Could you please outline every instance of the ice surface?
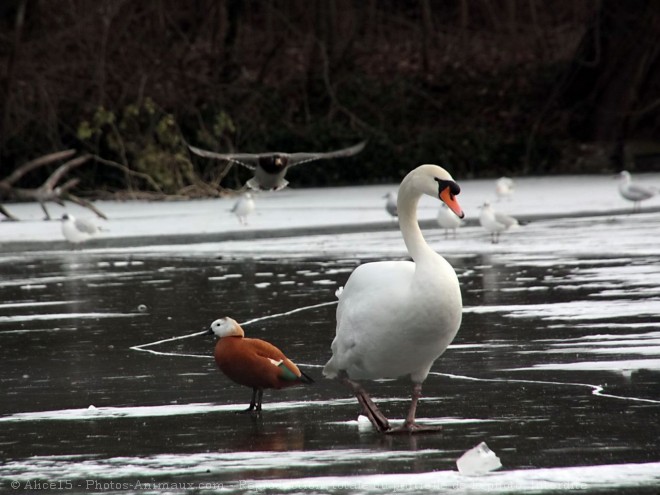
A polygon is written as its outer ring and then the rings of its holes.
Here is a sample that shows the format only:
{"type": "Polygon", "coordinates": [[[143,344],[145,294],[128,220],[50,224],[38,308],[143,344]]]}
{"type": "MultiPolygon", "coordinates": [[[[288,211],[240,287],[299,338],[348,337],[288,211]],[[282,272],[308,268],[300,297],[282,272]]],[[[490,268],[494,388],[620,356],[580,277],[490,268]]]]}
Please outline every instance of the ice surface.
{"type": "MultiPolygon", "coordinates": [[[[230,198],[175,202],[130,201],[126,202],[100,201],[95,203],[111,219],[102,223],[105,229],[89,246],[103,245],[103,239],[159,237],[178,238],[180,243],[191,243],[193,236],[214,236],[226,239],[251,237],[254,232],[289,231],[345,226],[377,225],[396,231],[382,203],[382,195],[398,185],[333,188],[293,189],[259,195],[259,208],[247,228],[240,226],[229,210],[235,199],[230,198]]],[[[586,214],[628,213],[631,209],[629,204],[618,195],[616,182],[605,176],[565,176],[516,178],[518,187],[511,200],[498,204],[498,209],[517,217],[586,214]]],[[[21,203],[8,206],[21,222],[0,222],[0,247],[15,242],[35,242],[62,241],[59,222],[43,222],[41,209],[37,203],[21,203]]],[[[466,214],[469,226],[477,225],[478,207],[485,201],[493,201],[495,193],[492,180],[460,180],[462,192],[459,199],[466,214]]],[[[438,241],[448,246],[459,245],[479,232],[478,244],[495,252],[501,249],[490,245],[480,226],[461,230],[456,239],[447,240],[435,221],[440,202],[425,196],[420,203],[419,217],[436,228],[438,241]]],[[[565,244],[567,228],[571,231],[571,244],[582,248],[589,240],[580,235],[580,219],[560,219],[553,224],[554,239],[565,244]]],[[[625,232],[636,225],[645,215],[641,214],[613,220],[609,218],[600,222],[605,232],[619,231],[617,242],[606,245],[622,243],[628,245],[625,232]]],[[[508,236],[503,236],[502,243],[508,244],[507,239],[519,241],[535,235],[537,229],[533,223],[508,236]]],[[[660,196],[645,203],[641,211],[657,211],[660,201],[660,196]]],[[[67,204],[66,210],[82,218],[90,213],[75,205],[67,204]]],[[[637,179],[660,184],[660,174],[643,174],[637,179]]],[[[54,218],[64,212],[59,206],[52,205],[54,218]]],[[[69,250],[69,246],[62,242],[61,248],[69,250]]],[[[648,241],[637,248],[644,249],[648,241]]]]}
{"type": "MultiPolygon", "coordinates": [[[[297,414],[317,419],[317,410],[340,409],[315,429],[342,434],[354,434],[363,443],[338,448],[318,442],[315,433],[306,432],[306,444],[288,444],[289,450],[223,452],[213,436],[174,450],[121,450],[99,454],[93,442],[77,451],[69,444],[65,453],[84,452],[79,458],[42,455],[42,451],[14,456],[0,468],[0,483],[10,479],[104,478],[183,475],[220,477],[224,471],[254,478],[254,487],[284,493],[445,493],[565,492],[658,486],[660,482],[660,463],[637,464],[648,459],[641,442],[626,446],[632,430],[615,423],[616,434],[576,442],[562,435],[546,439],[552,447],[535,453],[527,431],[543,436],[553,428],[526,428],[530,425],[555,420],[533,397],[542,392],[575,409],[575,423],[589,427],[593,409],[608,397],[622,400],[632,416],[659,403],[650,397],[653,373],[639,373],[640,369],[660,370],[658,330],[660,267],[660,197],[646,203],[641,214],[631,215],[610,177],[557,177],[520,180],[515,196],[497,207],[515,216],[545,215],[493,245],[476,222],[477,206],[494,195],[492,181],[462,181],[461,203],[471,222],[448,240],[434,222],[439,202],[424,197],[419,214],[425,236],[434,249],[449,258],[464,282],[480,276],[484,287],[466,287],[466,331],[438,365],[444,370],[467,374],[462,379],[483,382],[482,390],[517,391],[529,417],[514,408],[511,416],[488,420],[490,409],[464,410],[467,401],[444,397],[445,386],[469,386],[434,382],[440,373],[431,373],[421,415],[455,415],[419,419],[426,424],[454,424],[437,444],[424,438],[423,449],[407,449],[399,443],[381,444],[376,433],[358,434],[359,421],[332,422],[355,415],[355,399],[342,390],[337,400],[325,396],[325,389],[310,389],[311,400],[268,402],[267,436],[293,438],[300,423],[297,414]],[[464,447],[462,439],[488,438],[506,458],[507,469],[484,477],[467,477],[451,469],[464,447]],[[469,332],[471,322],[487,320],[494,322],[480,336],[469,332]],[[522,346],[508,327],[527,327],[522,346]],[[558,460],[550,451],[570,450],[576,443],[578,452],[558,460]],[[634,389],[612,372],[633,374],[634,389]],[[602,215],[579,218],[557,218],[586,211],[602,215]],[[372,457],[383,463],[383,472],[374,473],[372,457]],[[618,455],[612,459],[595,453],[610,449],[618,455]],[[499,278],[488,271],[504,270],[499,278]]],[[[391,186],[284,191],[259,197],[259,209],[248,228],[241,228],[225,206],[226,199],[174,203],[98,202],[98,206],[110,215],[109,230],[77,252],[61,242],[58,222],[43,222],[38,204],[10,205],[11,211],[27,221],[0,223],[0,266],[52,258],[69,270],[0,280],[0,287],[15,294],[0,305],[6,342],[19,341],[15,332],[43,332],[40,313],[49,312],[58,320],[69,308],[76,311],[56,325],[75,325],[94,315],[104,326],[136,324],[149,319],[119,319],[141,315],[135,308],[144,301],[158,315],[159,300],[142,296],[167,287],[179,273],[190,271],[220,295],[225,286],[241,285],[255,294],[255,284],[269,284],[282,294],[300,282],[320,296],[306,301],[281,296],[275,306],[242,316],[254,323],[336,303],[334,280],[340,286],[361,259],[408,256],[399,232],[382,207],[381,191],[391,186]],[[128,304],[119,307],[67,308],[85,297],[85,291],[65,291],[73,278],[83,288],[133,284],[146,291],[128,304]],[[225,260],[278,257],[333,260],[328,269],[320,263],[305,271],[282,273],[268,265],[240,274],[225,260]],[[91,275],[77,268],[90,262],[97,270],[91,275]],[[59,289],[48,302],[40,288],[59,289]],[[195,258],[213,260],[205,272],[195,258]],[[26,310],[36,298],[29,324],[26,310]]],[[[222,424],[223,416],[245,408],[245,391],[227,400],[199,393],[186,382],[189,404],[170,403],[155,394],[108,400],[100,396],[12,409],[0,418],[4,429],[41,432],[57,428],[125,429],[136,421],[150,425],[202,422],[222,424]]],[[[127,352],[132,368],[114,369],[102,379],[123,390],[121,379],[157,384],[161,367],[155,357],[127,352]]],[[[131,345],[194,329],[175,321],[165,328],[135,334],[131,345]]],[[[375,395],[397,415],[405,411],[410,398],[398,390],[375,395]]],[[[183,370],[202,381],[206,368],[217,374],[210,355],[183,370]]],[[[163,356],[190,356],[204,348],[157,347],[163,356]]],[[[38,369],[17,368],[16,382],[38,376],[38,369]]],[[[113,332],[94,335],[105,349],[105,338],[119,349],[113,332]]],[[[309,334],[330,343],[333,324],[328,324],[327,335],[309,334]]],[[[306,355],[311,367],[325,361],[320,353],[317,361],[306,355]]],[[[61,338],[59,333],[47,337],[79,343],[79,338],[61,338]]],[[[660,184],[660,173],[648,177],[660,184]]],[[[192,435],[193,425],[181,434],[192,435]]]]}
{"type": "Polygon", "coordinates": [[[458,470],[461,474],[469,476],[477,476],[485,474],[500,468],[502,465],[498,456],[489,448],[485,442],[482,442],[464,453],[456,462],[458,470]]]}

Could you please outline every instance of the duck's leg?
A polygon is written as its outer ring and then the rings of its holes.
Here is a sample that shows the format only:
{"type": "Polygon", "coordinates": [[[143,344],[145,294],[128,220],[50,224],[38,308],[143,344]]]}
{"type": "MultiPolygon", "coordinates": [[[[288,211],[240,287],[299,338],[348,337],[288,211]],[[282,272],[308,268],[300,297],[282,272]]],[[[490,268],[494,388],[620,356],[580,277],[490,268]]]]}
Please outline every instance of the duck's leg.
{"type": "MultiPolygon", "coordinates": [[[[250,403],[248,408],[244,410],[237,412],[242,413],[251,413],[256,410],[258,413],[261,409],[261,396],[259,397],[258,406],[257,405],[257,397],[259,389],[255,387],[253,391],[250,403]]],[[[261,395],[264,393],[261,391],[261,395]]]]}
{"type": "Polygon", "coordinates": [[[262,409],[263,393],[263,389],[259,388],[260,389],[255,389],[257,395],[256,406],[256,410],[259,414],[260,413],[262,409]]]}
{"type": "Polygon", "coordinates": [[[345,375],[341,379],[341,381],[349,386],[352,390],[361,406],[365,415],[379,432],[384,433],[390,430],[389,422],[382,412],[381,412],[361,385],[351,380],[345,375]]]}
{"type": "Polygon", "coordinates": [[[405,422],[401,427],[388,431],[387,433],[407,433],[409,434],[437,432],[443,429],[441,426],[420,426],[415,422],[417,405],[420,397],[421,397],[422,385],[421,383],[414,383],[411,399],[411,403],[405,422]]]}

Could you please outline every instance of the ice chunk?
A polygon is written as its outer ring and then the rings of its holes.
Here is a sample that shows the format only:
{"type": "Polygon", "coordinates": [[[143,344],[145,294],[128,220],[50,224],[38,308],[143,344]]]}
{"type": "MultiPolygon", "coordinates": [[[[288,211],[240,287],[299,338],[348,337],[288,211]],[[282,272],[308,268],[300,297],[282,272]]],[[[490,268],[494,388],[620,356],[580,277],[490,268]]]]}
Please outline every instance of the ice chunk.
{"type": "Polygon", "coordinates": [[[357,419],[358,427],[359,431],[364,431],[372,429],[372,425],[370,420],[369,420],[367,416],[363,415],[359,415],[357,419]]]}
{"type": "Polygon", "coordinates": [[[456,462],[458,470],[461,474],[471,476],[479,476],[502,467],[500,460],[496,454],[489,448],[485,442],[481,442],[480,444],[464,453],[456,462]]]}

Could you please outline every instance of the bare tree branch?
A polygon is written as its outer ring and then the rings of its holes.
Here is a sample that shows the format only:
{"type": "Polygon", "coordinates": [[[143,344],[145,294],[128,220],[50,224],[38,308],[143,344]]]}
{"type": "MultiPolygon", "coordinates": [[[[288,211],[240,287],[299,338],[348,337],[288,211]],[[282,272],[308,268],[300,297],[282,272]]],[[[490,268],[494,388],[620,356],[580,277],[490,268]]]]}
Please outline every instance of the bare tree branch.
{"type": "Polygon", "coordinates": [[[4,183],[11,186],[26,174],[31,171],[42,166],[47,165],[56,161],[71,158],[76,152],[76,150],[70,149],[68,150],[60,151],[48,154],[27,162],[19,167],[7,177],[1,180],[0,183],[4,183]]]}
{"type": "MultiPolygon", "coordinates": [[[[21,201],[38,201],[48,220],[51,217],[44,203],[53,202],[63,206],[66,199],[90,209],[100,217],[106,219],[108,218],[89,202],[71,194],[70,190],[79,184],[80,178],[69,179],[62,185],[57,187],[58,182],[73,169],[86,163],[93,156],[89,155],[79,156],[59,166],[42,185],[36,188],[21,188],[12,186],[24,175],[34,169],[51,163],[58,160],[69,158],[75,154],[76,150],[66,150],[43,156],[22,165],[6,178],[0,181],[0,198],[21,201]]],[[[18,220],[9,213],[1,204],[0,213],[12,220],[18,220]]]]}
{"type": "Polygon", "coordinates": [[[65,175],[72,169],[77,167],[83,164],[88,161],[91,157],[91,155],[83,155],[63,164],[55,170],[48,179],[44,182],[40,188],[44,188],[48,190],[53,190],[61,178],[65,175]]]}

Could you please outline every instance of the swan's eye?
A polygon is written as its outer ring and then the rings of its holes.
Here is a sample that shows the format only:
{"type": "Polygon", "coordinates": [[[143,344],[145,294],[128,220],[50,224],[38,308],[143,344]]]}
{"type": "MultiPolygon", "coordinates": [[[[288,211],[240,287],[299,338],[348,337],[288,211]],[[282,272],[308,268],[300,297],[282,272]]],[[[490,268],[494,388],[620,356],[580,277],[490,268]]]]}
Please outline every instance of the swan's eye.
{"type": "Polygon", "coordinates": [[[455,195],[460,194],[460,188],[458,184],[453,181],[434,178],[434,179],[438,184],[439,192],[438,190],[439,195],[445,188],[449,188],[450,197],[453,201],[455,195]]]}

